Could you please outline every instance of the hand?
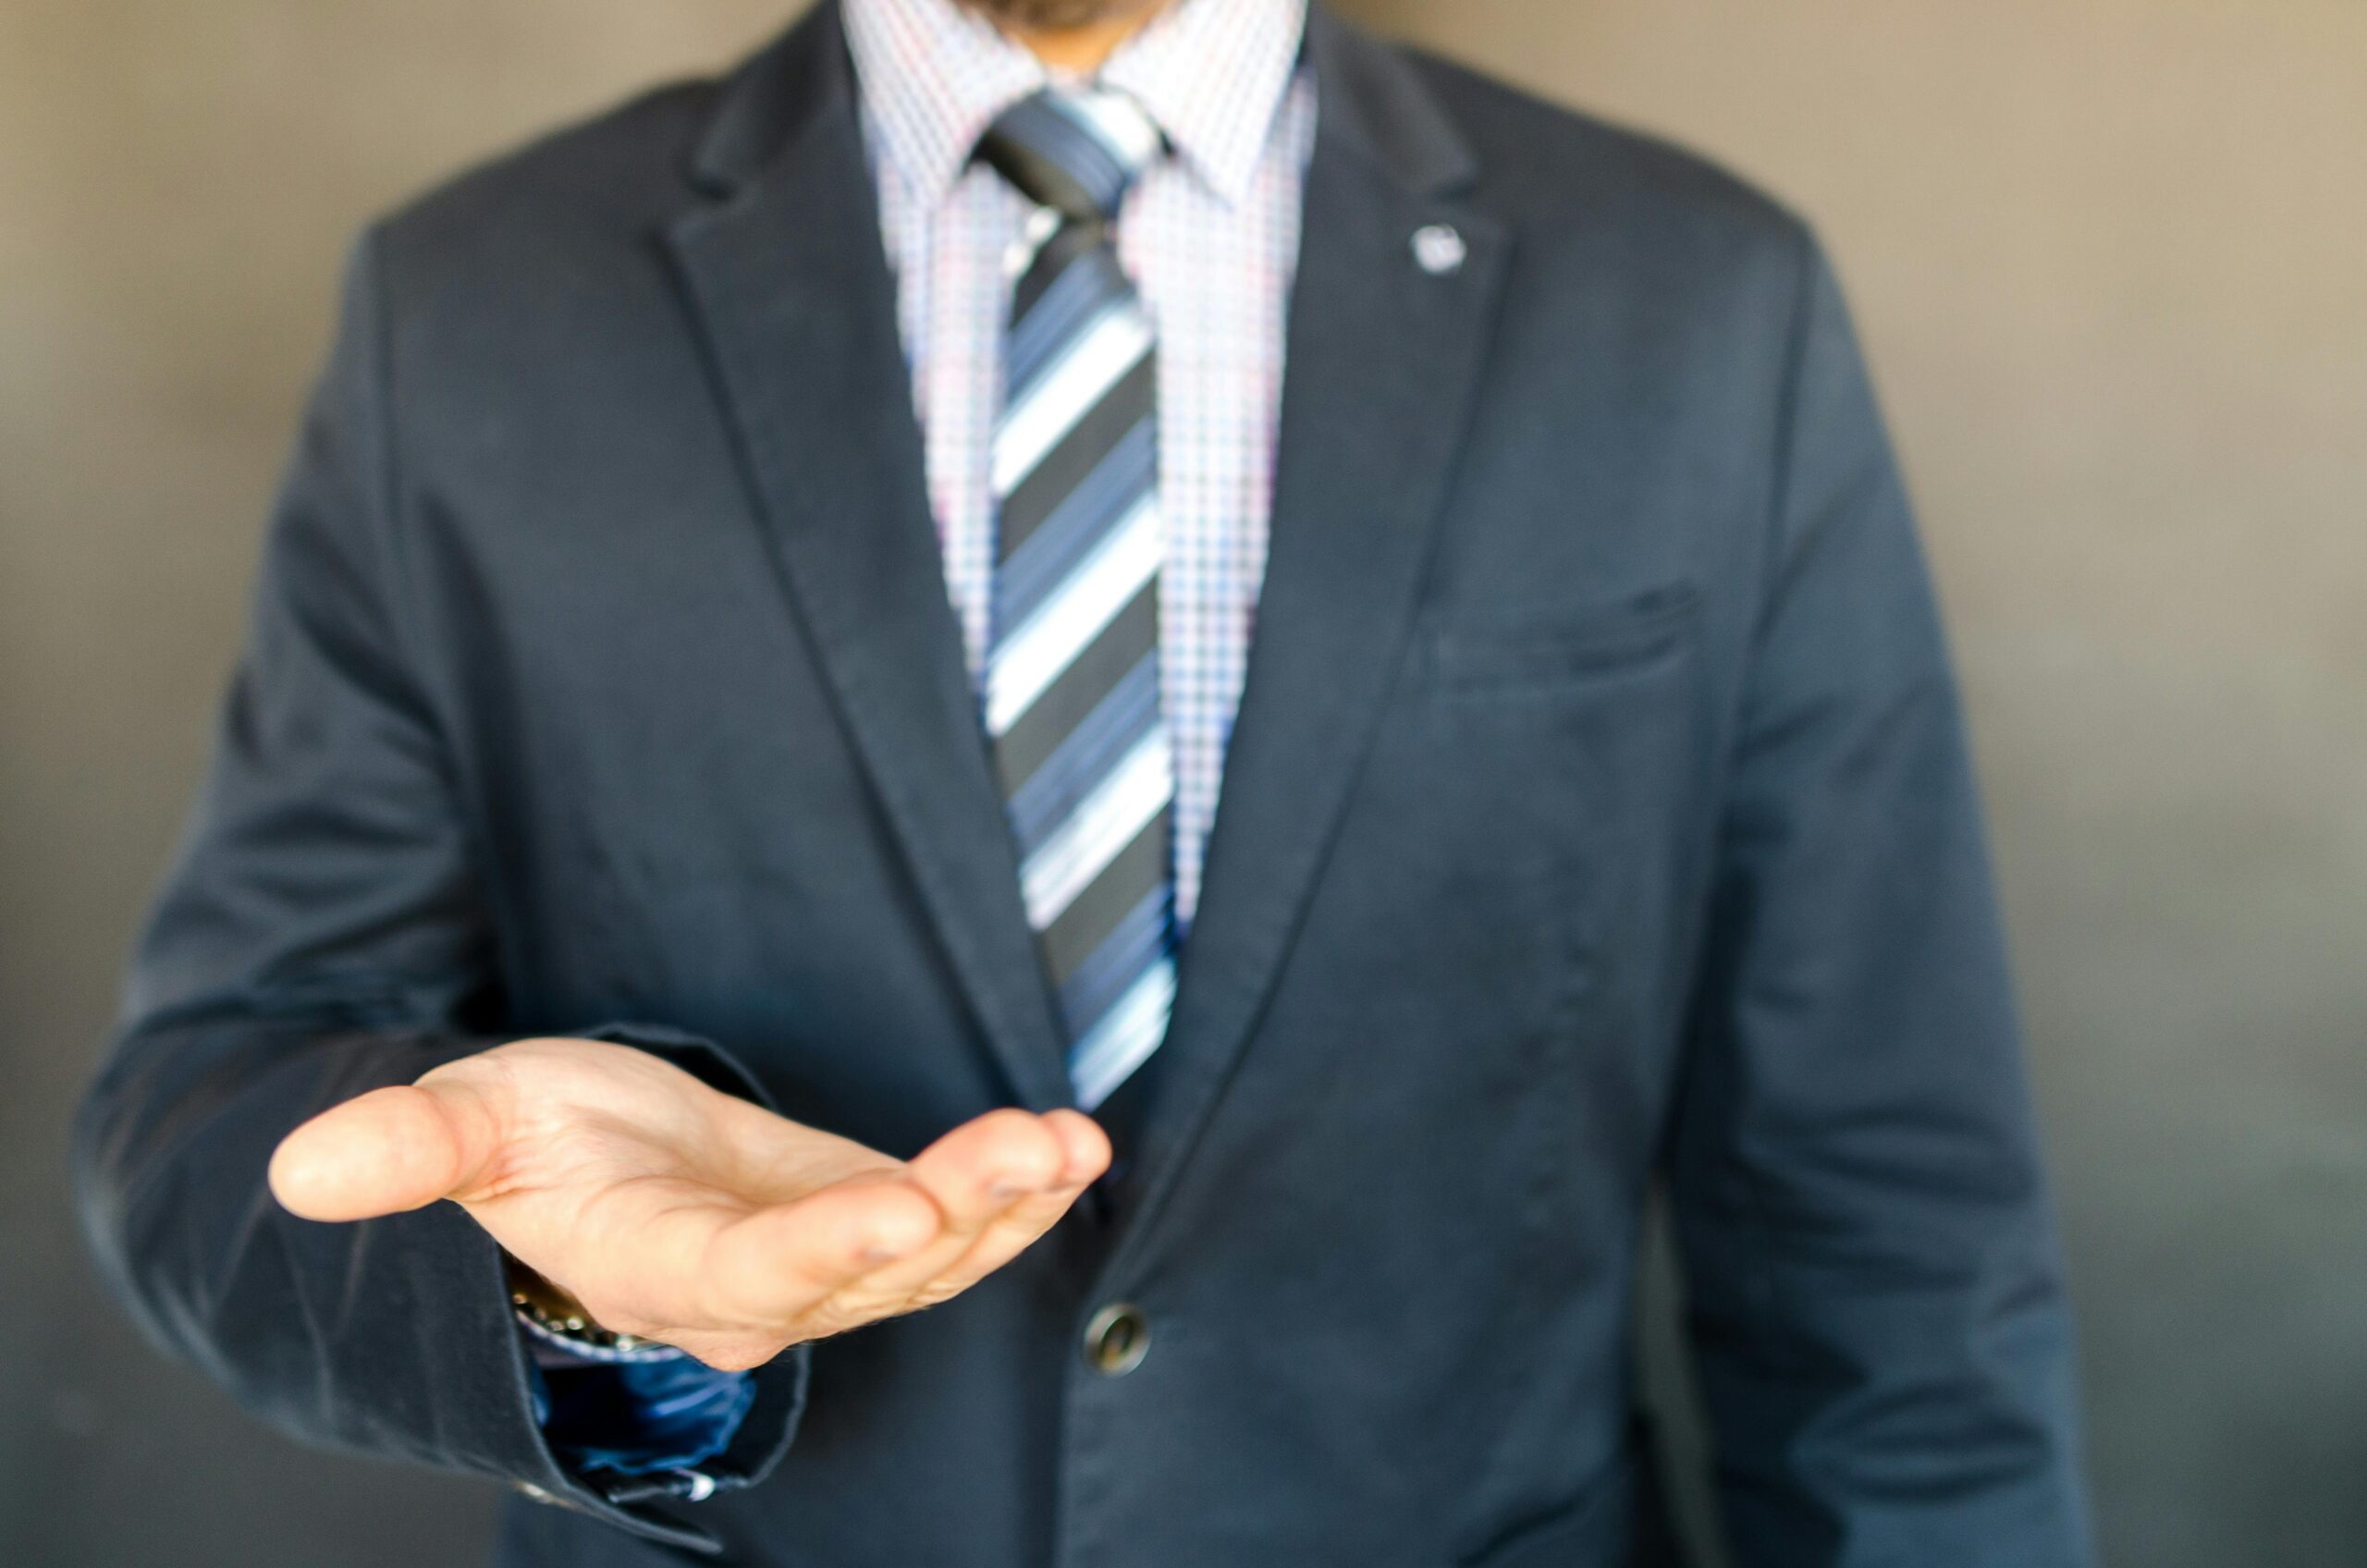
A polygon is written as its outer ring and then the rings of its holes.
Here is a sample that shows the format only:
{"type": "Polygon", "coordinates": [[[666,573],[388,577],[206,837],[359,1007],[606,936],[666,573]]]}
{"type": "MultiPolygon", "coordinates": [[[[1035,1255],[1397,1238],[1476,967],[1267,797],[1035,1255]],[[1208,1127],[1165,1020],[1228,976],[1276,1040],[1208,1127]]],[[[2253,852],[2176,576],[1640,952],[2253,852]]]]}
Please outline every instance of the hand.
{"type": "Polygon", "coordinates": [[[603,1328],[668,1342],[721,1369],[765,1364],[789,1346],[940,1303],[976,1282],[1046,1232],[1110,1162],[1110,1145],[1098,1125],[1076,1111],[998,1110],[957,1128],[907,1163],[714,1090],[649,1053],[572,1038],[513,1043],[434,1070],[411,1086],[382,1089],[340,1105],[296,1129],[277,1147],[269,1169],[272,1190],[286,1208],[305,1219],[347,1222],[456,1201],[514,1256],[574,1295],[603,1328]]]}

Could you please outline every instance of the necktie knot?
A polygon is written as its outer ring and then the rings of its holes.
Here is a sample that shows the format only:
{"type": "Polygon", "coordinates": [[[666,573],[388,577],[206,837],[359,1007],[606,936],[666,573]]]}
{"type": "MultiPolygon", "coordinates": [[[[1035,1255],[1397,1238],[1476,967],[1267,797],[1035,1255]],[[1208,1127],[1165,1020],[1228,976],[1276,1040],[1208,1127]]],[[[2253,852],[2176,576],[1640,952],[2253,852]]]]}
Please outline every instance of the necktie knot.
{"type": "Polygon", "coordinates": [[[1070,223],[1098,225],[1112,221],[1134,180],[1165,147],[1163,135],[1147,112],[1129,95],[1110,88],[1046,88],[1005,111],[982,137],[976,154],[1030,200],[1058,212],[1070,223]]]}

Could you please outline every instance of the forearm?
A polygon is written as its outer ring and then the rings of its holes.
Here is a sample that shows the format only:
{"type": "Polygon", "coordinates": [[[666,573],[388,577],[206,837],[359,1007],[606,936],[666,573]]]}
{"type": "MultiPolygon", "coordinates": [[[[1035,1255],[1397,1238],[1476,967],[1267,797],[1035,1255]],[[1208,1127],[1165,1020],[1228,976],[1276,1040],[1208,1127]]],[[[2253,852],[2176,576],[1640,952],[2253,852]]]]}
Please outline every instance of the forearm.
{"type": "MultiPolygon", "coordinates": [[[[746,1413],[695,1488],[584,1466],[584,1455],[548,1439],[496,1243],[455,1204],[354,1224],[321,1225],[291,1217],[272,1198],[264,1175],[278,1139],[318,1111],[496,1044],[481,1036],[423,1029],[333,1027],[321,1019],[266,1021],[250,1012],[143,1023],[128,1032],[82,1108],[74,1149],[84,1221],[104,1272],[154,1340],[221,1382],[245,1407],[300,1439],[508,1479],[616,1516],[617,1522],[681,1543],[693,1534],[614,1501],[746,1484],[764,1474],[786,1446],[803,1396],[803,1354],[795,1351],[754,1376],[746,1413]]],[[[698,1043],[650,1030],[649,1045],[728,1080],[730,1068],[698,1043]]]]}
{"type": "Polygon", "coordinates": [[[443,1206],[350,1228],[309,1225],[274,1203],[263,1176],[277,1139],[312,1114],[368,1089],[403,1082],[485,1043],[460,1035],[216,1019],[141,1027],[128,1035],[86,1101],[76,1131],[75,1161],[84,1221],[103,1268],[146,1329],[167,1350],[205,1368],[255,1413],[300,1437],[427,1463],[510,1472],[522,1459],[516,1415],[526,1409],[496,1249],[459,1210],[443,1206]],[[459,1424],[411,1423],[385,1397],[399,1381],[417,1387],[425,1373],[429,1387],[466,1391],[459,1424]],[[432,1326],[433,1333],[403,1332],[403,1324],[432,1326]]]}

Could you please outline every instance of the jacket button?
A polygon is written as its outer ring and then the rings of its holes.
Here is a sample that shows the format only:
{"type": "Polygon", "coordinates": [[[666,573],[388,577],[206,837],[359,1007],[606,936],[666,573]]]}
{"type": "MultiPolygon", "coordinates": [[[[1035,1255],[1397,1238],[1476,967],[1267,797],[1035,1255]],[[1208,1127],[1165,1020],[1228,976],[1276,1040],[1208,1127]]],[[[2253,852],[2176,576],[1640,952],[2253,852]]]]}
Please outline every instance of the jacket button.
{"type": "Polygon", "coordinates": [[[1087,1324],[1083,1340],[1086,1361],[1095,1370],[1107,1377],[1117,1378],[1132,1372],[1144,1361],[1151,1339],[1149,1321],[1140,1309],[1129,1304],[1113,1303],[1099,1309],[1087,1324]]]}
{"type": "Polygon", "coordinates": [[[1462,268],[1468,257],[1468,245],[1457,229],[1446,224],[1432,224],[1420,228],[1413,237],[1412,245],[1417,263],[1424,272],[1435,276],[1452,276],[1462,268]]]}

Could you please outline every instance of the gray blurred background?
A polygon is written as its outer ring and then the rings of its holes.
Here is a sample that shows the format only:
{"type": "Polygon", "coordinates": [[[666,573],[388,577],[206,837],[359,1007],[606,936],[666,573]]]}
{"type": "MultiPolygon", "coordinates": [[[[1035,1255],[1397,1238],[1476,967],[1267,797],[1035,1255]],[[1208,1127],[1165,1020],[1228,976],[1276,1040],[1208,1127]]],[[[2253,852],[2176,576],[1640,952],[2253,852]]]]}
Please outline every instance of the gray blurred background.
{"type": "MultiPolygon", "coordinates": [[[[2367,1548],[2367,2],[2336,0],[1357,0],[1351,11],[1571,102],[1680,137],[1774,188],[1821,225],[1850,285],[1924,514],[1971,700],[2084,1329],[2094,1474],[2109,1561],[2128,1568],[2361,1568],[2367,1548]]],[[[63,1124],[110,1011],[114,971],[200,767],[270,487],[325,337],[340,250],[362,218],[462,162],[659,78],[721,63],[787,18],[788,0],[0,0],[0,1562],[14,1568],[464,1563],[482,1560],[488,1489],[304,1452],[252,1427],[200,1379],[153,1356],[92,1282],[64,1204],[63,1124]]]]}

